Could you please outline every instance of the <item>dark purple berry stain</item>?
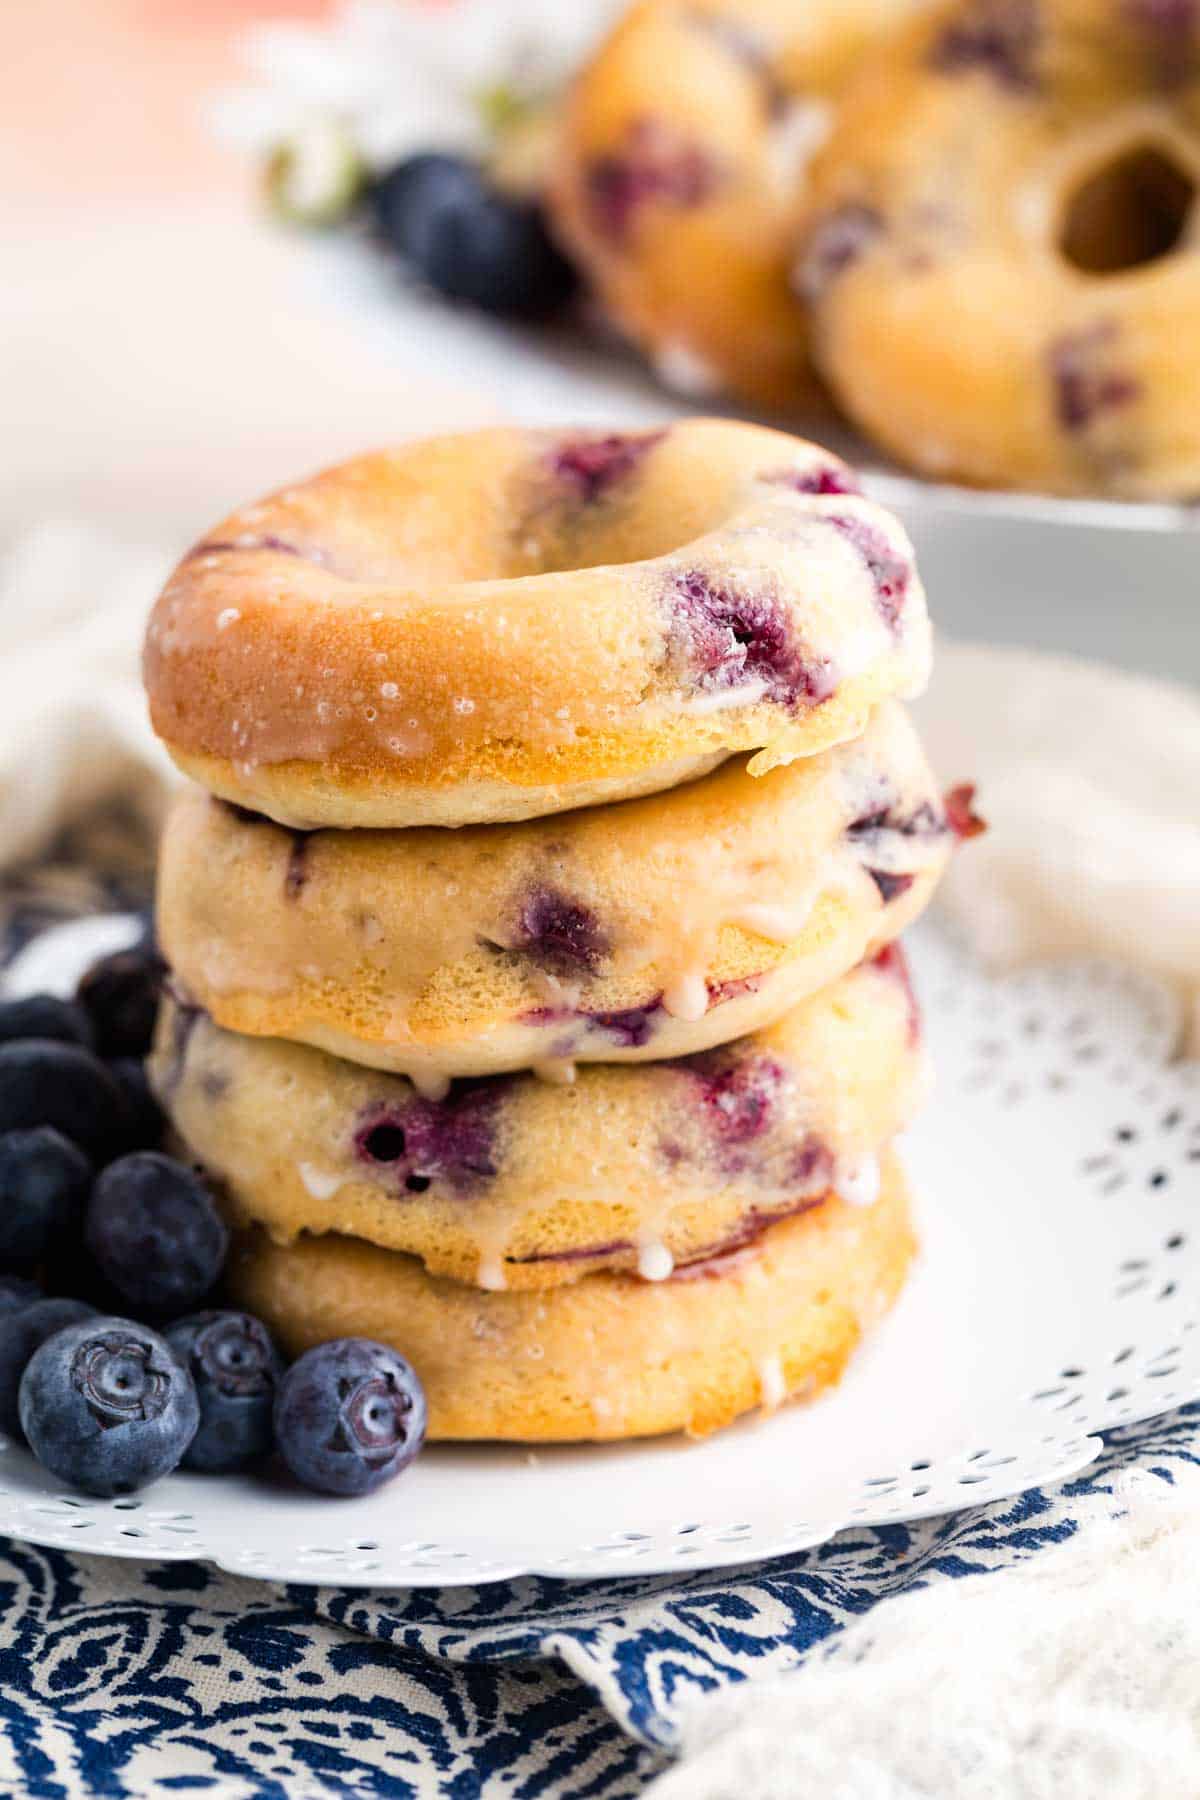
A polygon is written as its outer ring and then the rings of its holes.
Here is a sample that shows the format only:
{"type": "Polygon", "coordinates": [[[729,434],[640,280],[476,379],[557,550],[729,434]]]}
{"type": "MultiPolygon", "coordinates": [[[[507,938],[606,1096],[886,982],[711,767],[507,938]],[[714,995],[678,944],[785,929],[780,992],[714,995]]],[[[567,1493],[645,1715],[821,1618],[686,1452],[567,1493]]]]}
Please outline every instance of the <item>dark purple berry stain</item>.
{"type": "Polygon", "coordinates": [[[195,1004],[171,974],[164,979],[164,991],[172,1003],[169,1041],[166,1051],[164,1071],[160,1081],[160,1091],[168,1096],[176,1092],[183,1075],[191,1039],[204,1014],[204,1009],[195,1004]]]}
{"type": "Polygon", "coordinates": [[[844,464],[827,463],[807,469],[784,469],[762,474],[757,478],[768,485],[786,488],[800,494],[820,496],[859,495],[862,491],[857,473],[844,464]]]}
{"type": "Polygon", "coordinates": [[[915,881],[915,875],[911,873],[894,873],[871,867],[866,871],[874,882],[885,905],[908,891],[915,881]]]}
{"type": "Polygon", "coordinates": [[[894,549],[882,531],[873,523],[853,515],[828,515],[829,524],[846,537],[865,563],[874,584],[877,609],[890,630],[896,631],[905,602],[912,573],[912,565],[908,558],[894,549]]]}
{"type": "Polygon", "coordinates": [[[586,1014],[589,1029],[603,1033],[617,1046],[623,1048],[642,1048],[649,1042],[655,1029],[656,1018],[662,1014],[661,994],[642,1006],[607,1012],[592,1012],[586,1014]]]}
{"type": "Polygon", "coordinates": [[[598,501],[626,482],[665,435],[663,430],[643,433],[578,436],[561,442],[550,454],[548,459],[551,476],[569,491],[573,500],[586,505],[598,501]]]}
{"type": "Polygon", "coordinates": [[[313,832],[294,830],[289,833],[290,845],[284,876],[284,893],[288,900],[297,900],[307,884],[309,873],[308,863],[310,842],[313,832]]]}
{"type": "MultiPolygon", "coordinates": [[[[717,1265],[723,1259],[756,1243],[771,1226],[811,1210],[821,1203],[824,1193],[810,1191],[780,1207],[751,1207],[738,1221],[733,1231],[718,1243],[706,1246],[676,1267],[669,1279],[689,1280],[702,1273],[724,1273],[717,1265]]],[[[572,1264],[631,1253],[636,1247],[631,1240],[615,1240],[601,1244],[535,1253],[509,1260],[516,1264],[572,1264]]],[[[815,1139],[805,1139],[796,1152],[796,1184],[832,1181],[833,1163],[828,1150],[815,1139]]]]}
{"type": "Polygon", "coordinates": [[[893,806],[883,805],[853,821],[846,829],[846,838],[862,857],[866,871],[875,883],[884,903],[889,903],[910,889],[915,879],[914,873],[889,871],[873,864],[872,857],[887,845],[888,840],[898,837],[912,841],[933,840],[944,837],[952,828],[946,814],[929,802],[923,802],[910,813],[904,815],[893,806]]]}
{"type": "Polygon", "coordinates": [[[512,1077],[456,1081],[444,1100],[432,1101],[415,1094],[400,1103],[376,1105],[358,1122],[355,1134],[356,1151],[365,1162],[388,1170],[402,1189],[415,1194],[424,1193],[437,1181],[459,1195],[470,1195],[496,1175],[496,1122],[501,1101],[512,1077]]]}
{"type": "Polygon", "coordinates": [[[1110,354],[1120,334],[1112,321],[1099,323],[1083,331],[1059,337],[1049,346],[1048,365],[1054,393],[1055,412],[1061,427],[1069,433],[1081,433],[1137,400],[1141,391],[1133,376],[1112,365],[1110,354]]]}
{"type": "Polygon", "coordinates": [[[814,304],[820,301],[834,282],[864,255],[885,230],[883,217],[877,209],[861,203],[846,203],[819,218],[810,231],[796,271],[795,285],[800,297],[814,304]]]}
{"type": "Polygon", "coordinates": [[[720,692],[760,683],[765,698],[793,710],[803,701],[815,704],[828,697],[834,685],[827,664],[806,661],[783,604],[771,592],[745,593],[730,584],[716,583],[701,570],[676,573],[666,594],[670,641],[687,663],[695,686],[706,692],[720,692]]]}
{"type": "Polygon", "coordinates": [[[591,909],[557,889],[547,886],[534,891],[520,904],[513,947],[519,950],[539,968],[561,978],[595,973],[609,949],[609,941],[591,909]]]}
{"type": "Polygon", "coordinates": [[[855,847],[868,852],[884,834],[893,834],[915,840],[940,837],[952,827],[946,814],[940,811],[931,802],[923,802],[907,815],[888,805],[881,806],[853,821],[846,829],[846,836],[855,847]]]}
{"type": "Polygon", "coordinates": [[[693,1280],[706,1276],[719,1276],[736,1269],[738,1255],[755,1245],[772,1226],[813,1210],[822,1203],[823,1194],[809,1193],[799,1199],[779,1208],[751,1208],[739,1221],[735,1229],[724,1239],[699,1251],[685,1262],[678,1264],[670,1279],[681,1281],[693,1280]]]}
{"type": "Polygon", "coordinates": [[[635,1246],[631,1240],[614,1240],[601,1244],[558,1250],[532,1253],[518,1257],[506,1258],[508,1262],[518,1265],[547,1263],[572,1264],[631,1252],[635,1246]]]}
{"type": "Polygon", "coordinates": [[[757,992],[761,986],[763,978],[762,974],[738,977],[731,977],[721,981],[708,983],[709,1009],[733,999],[757,992]]]}
{"type": "MultiPolygon", "coordinates": [[[[560,1026],[583,1020],[589,1032],[603,1033],[616,1046],[622,1048],[642,1048],[650,1041],[664,1014],[662,993],[656,993],[642,1005],[615,1011],[594,1011],[564,1007],[545,1007],[526,1010],[520,1016],[520,1022],[534,1026],[560,1026]]],[[[708,984],[709,1009],[724,1002],[758,990],[763,977],[755,975],[708,984]]],[[[569,1035],[550,1053],[570,1057],[577,1046],[569,1035]]]]}
{"type": "Polygon", "coordinates": [[[648,205],[687,210],[704,202],[720,183],[720,172],[703,146],[680,133],[671,124],[651,116],[630,121],[622,147],[592,160],[585,176],[586,204],[594,230],[616,247],[625,247],[632,233],[639,213],[648,205]]]}
{"type": "Polygon", "coordinates": [[[936,37],[930,53],[931,66],[943,73],[952,74],[978,71],[988,76],[1000,86],[1016,92],[1030,91],[1036,84],[1033,66],[1039,37],[1037,0],[971,0],[936,37]]]}
{"type": "MultiPolygon", "coordinates": [[[[787,1079],[783,1067],[771,1057],[748,1056],[724,1047],[680,1060],[675,1066],[690,1081],[692,1103],[698,1106],[705,1130],[719,1164],[727,1174],[736,1174],[746,1166],[750,1146],[772,1128],[778,1099],[787,1079]]],[[[668,1161],[672,1160],[671,1147],[667,1147],[668,1161]]]]}

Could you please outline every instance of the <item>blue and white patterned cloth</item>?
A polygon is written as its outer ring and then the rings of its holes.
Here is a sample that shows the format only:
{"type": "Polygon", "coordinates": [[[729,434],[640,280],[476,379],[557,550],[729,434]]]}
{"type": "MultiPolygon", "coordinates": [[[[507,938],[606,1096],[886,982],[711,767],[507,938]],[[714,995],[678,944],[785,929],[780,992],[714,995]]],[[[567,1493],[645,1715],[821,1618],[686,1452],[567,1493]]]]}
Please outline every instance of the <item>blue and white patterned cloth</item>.
{"type": "Polygon", "coordinates": [[[36,1800],[219,1795],[221,1800],[326,1800],[326,1796],[400,1797],[502,1795],[527,1800],[625,1800],[669,1765],[682,1709],[701,1691],[795,1669],[846,1626],[893,1596],[982,1572],[1003,1573],[1112,1519],[1117,1479],[1133,1468],[1168,1489],[1186,1466],[1200,1467],[1199,1405],[1111,1435],[1099,1462],[1061,1487],[920,1524],[848,1531],[820,1549],[740,1570],[577,1584],[532,1578],[483,1588],[382,1594],[253,1584],[196,1564],[148,1565],[65,1554],[7,1541],[0,1551],[0,1793],[36,1800]]]}

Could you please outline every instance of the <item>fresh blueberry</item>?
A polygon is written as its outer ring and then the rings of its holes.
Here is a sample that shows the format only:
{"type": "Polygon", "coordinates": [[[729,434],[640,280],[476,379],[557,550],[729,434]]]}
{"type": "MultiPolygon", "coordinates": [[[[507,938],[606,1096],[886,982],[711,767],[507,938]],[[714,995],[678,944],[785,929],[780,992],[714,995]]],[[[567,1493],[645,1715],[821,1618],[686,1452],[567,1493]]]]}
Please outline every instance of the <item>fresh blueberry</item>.
{"type": "Polygon", "coordinates": [[[161,1144],[165,1128],[165,1118],[150,1085],[143,1061],[135,1056],[112,1059],[108,1066],[121,1091],[122,1103],[119,1137],[123,1150],[154,1149],[161,1144]]]}
{"type": "Polygon", "coordinates": [[[23,1265],[44,1259],[62,1240],[78,1231],[93,1173],[92,1165],[81,1149],[53,1127],[43,1126],[11,1132],[0,1137],[0,1259],[23,1265]]]}
{"type": "Polygon", "coordinates": [[[152,948],[126,950],[102,958],[89,969],[80,982],[76,998],[91,1020],[99,1053],[108,1058],[145,1056],[151,1048],[164,970],[163,961],[152,948]]]}
{"type": "Polygon", "coordinates": [[[370,197],[378,234],[441,293],[493,313],[519,315],[544,314],[564,302],[574,284],[573,271],[548,237],[540,208],[529,200],[506,195],[491,186],[478,164],[450,154],[424,153],[405,160],[378,181],[370,197]]]}
{"type": "Polygon", "coordinates": [[[71,1298],[38,1299],[20,1310],[0,1315],[0,1429],[15,1437],[21,1434],[18,1400],[18,1391],[23,1373],[34,1352],[53,1335],[66,1327],[75,1325],[95,1316],[94,1309],[83,1302],[71,1298]]]}
{"type": "Polygon", "coordinates": [[[21,1381],[19,1393],[20,1424],[36,1457],[69,1486],[100,1496],[127,1494],[176,1468],[189,1445],[199,1424],[199,1406],[193,1382],[161,1336],[146,1327],[121,1318],[97,1317],[58,1332],[33,1353],[21,1381]]]}
{"type": "Polygon", "coordinates": [[[208,1189],[198,1175],[182,1163],[160,1152],[142,1151],[120,1158],[105,1170],[95,1184],[86,1214],[85,1241],[99,1268],[129,1304],[158,1316],[179,1314],[204,1299],[220,1274],[228,1244],[228,1233],[208,1189]]]}
{"type": "Polygon", "coordinates": [[[28,1306],[44,1297],[43,1291],[37,1282],[27,1277],[9,1274],[0,1276],[0,1317],[28,1306]]]}
{"type": "Polygon", "coordinates": [[[58,1041],[76,1044],[86,1048],[94,1048],[94,1036],[90,1020],[84,1010],[76,1004],[48,993],[39,993],[27,997],[0,1003],[0,1043],[31,1039],[58,1041]]]}
{"type": "Polygon", "coordinates": [[[56,1128],[92,1155],[102,1155],[110,1147],[122,1104],[118,1084],[105,1065],[82,1045],[35,1039],[0,1044],[0,1134],[46,1125],[56,1128]]]}
{"type": "Polygon", "coordinates": [[[370,1493],[406,1468],[421,1448],[426,1428],[426,1402],[422,1385],[410,1365],[394,1350],[363,1338],[333,1340],[309,1350],[288,1370],[279,1389],[275,1407],[276,1444],[291,1471],[303,1485],[328,1494],[352,1496],[370,1493]]]}
{"type": "Polygon", "coordinates": [[[265,1456],[273,1444],[273,1410],[277,1390],[286,1366],[264,1325],[249,1314],[229,1311],[205,1311],[175,1323],[165,1334],[171,1348],[194,1380],[200,1408],[200,1426],[183,1459],[183,1466],[204,1472],[223,1473],[241,1469],[265,1456]]]}

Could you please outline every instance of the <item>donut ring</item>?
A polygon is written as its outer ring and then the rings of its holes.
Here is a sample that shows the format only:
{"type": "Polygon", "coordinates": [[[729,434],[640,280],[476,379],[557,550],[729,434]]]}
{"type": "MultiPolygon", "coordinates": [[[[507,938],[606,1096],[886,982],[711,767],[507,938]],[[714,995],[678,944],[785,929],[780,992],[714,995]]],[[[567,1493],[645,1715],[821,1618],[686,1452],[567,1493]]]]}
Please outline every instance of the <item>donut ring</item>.
{"type": "Polygon", "coordinates": [[[548,195],[553,221],[615,322],[649,354],[666,384],[698,396],[730,389],[762,407],[779,408],[813,401],[806,313],[789,281],[792,252],[809,201],[808,160],[830,129],[837,97],[858,56],[878,33],[913,10],[912,0],[655,0],[630,9],[574,85],[567,99],[548,195]]]}
{"type": "Polygon", "coordinates": [[[239,813],[192,787],[176,798],[160,845],[157,919],[160,942],[181,988],[229,1030],[314,1044],[348,1060],[405,1074],[434,1094],[451,1078],[539,1066],[558,1080],[569,1078],[572,1061],[640,1061],[692,1053],[762,1026],[899,934],[925,905],[948,860],[953,833],[914,729],[898,703],[887,703],[859,740],[753,780],[737,758],[706,778],[658,796],[513,826],[391,832],[298,834],[239,813]]]}
{"type": "Polygon", "coordinates": [[[1126,0],[956,0],[917,20],[854,83],[844,97],[836,130],[813,173],[820,214],[801,257],[797,279],[814,307],[816,360],[846,412],[900,461],[934,477],[1063,493],[1103,493],[1135,499],[1200,494],[1200,358],[1180,351],[1196,334],[1200,303],[1200,16],[1192,7],[1126,0]]]}
{"type": "Polygon", "coordinates": [[[297,828],[438,825],[514,820],[668,788],[739,750],[757,749],[752,774],[857,736],[879,700],[923,685],[930,660],[929,626],[908,540],[887,512],[851,492],[848,471],[825,453],[776,431],[698,420],[627,438],[489,429],[351,461],[231,517],[183,560],[158,600],[148,631],[144,669],[154,726],[180,767],[215,793],[297,828]]]}
{"type": "Polygon", "coordinates": [[[679,1265],[753,1239],[770,1221],[816,1204],[832,1189],[870,1201],[878,1180],[875,1156],[913,1117],[926,1083],[918,1017],[898,949],[836,981],[766,1031],[698,1056],[629,1069],[600,1064],[581,1071],[575,1085],[557,1088],[524,1074],[456,1085],[439,1101],[424,1099],[402,1078],[355,1067],[307,1048],[225,1032],[206,1015],[168,1002],[151,1073],[178,1135],[223,1186],[240,1219],[261,1225],[280,1242],[307,1232],[341,1231],[419,1258],[430,1272],[492,1289],[567,1285],[600,1269],[636,1269],[657,1280],[679,1265]]]}
{"type": "Polygon", "coordinates": [[[417,1261],[348,1237],[306,1238],[287,1248],[255,1235],[230,1257],[228,1277],[236,1302],[264,1320],[290,1356],[336,1336],[361,1335],[391,1344],[413,1363],[427,1392],[431,1439],[544,1441],[615,1440],[683,1430],[698,1436],[718,1429],[753,1407],[771,1408],[787,1397],[809,1397],[838,1378],[861,1337],[889,1308],[902,1286],[914,1249],[906,1187],[896,1159],[886,1159],[880,1201],[868,1209],[833,1200],[771,1228],[749,1249],[658,1284],[609,1273],[540,1294],[488,1293],[427,1275],[417,1261]]]}

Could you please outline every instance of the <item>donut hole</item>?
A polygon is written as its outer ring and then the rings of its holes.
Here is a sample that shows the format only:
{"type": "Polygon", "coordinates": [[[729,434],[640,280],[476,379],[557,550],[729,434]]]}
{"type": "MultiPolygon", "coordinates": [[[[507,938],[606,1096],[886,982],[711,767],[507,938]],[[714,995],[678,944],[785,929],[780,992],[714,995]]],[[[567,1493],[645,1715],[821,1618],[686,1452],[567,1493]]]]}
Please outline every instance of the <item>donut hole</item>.
{"type": "Polygon", "coordinates": [[[1169,256],[1179,245],[1188,229],[1196,192],[1195,178],[1169,152],[1149,144],[1129,146],[1085,178],[1069,199],[1062,222],[1058,247],[1066,261],[1085,274],[1112,274],[1143,266],[1169,256]]]}

